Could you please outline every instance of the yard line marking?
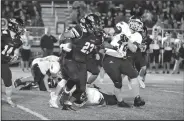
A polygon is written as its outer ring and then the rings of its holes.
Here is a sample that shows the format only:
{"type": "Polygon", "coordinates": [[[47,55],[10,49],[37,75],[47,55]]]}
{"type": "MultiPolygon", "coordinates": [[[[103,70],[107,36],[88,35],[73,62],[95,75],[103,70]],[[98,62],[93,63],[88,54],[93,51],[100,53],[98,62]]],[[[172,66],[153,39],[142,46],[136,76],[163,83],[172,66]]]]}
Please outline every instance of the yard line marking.
{"type": "Polygon", "coordinates": [[[179,92],[175,91],[163,90],[159,90],[157,91],[169,92],[180,94],[184,95],[184,93],[179,92]]]}
{"type": "Polygon", "coordinates": [[[18,108],[33,115],[41,119],[42,120],[51,120],[38,113],[31,110],[30,109],[20,105],[17,105],[18,108]]]}

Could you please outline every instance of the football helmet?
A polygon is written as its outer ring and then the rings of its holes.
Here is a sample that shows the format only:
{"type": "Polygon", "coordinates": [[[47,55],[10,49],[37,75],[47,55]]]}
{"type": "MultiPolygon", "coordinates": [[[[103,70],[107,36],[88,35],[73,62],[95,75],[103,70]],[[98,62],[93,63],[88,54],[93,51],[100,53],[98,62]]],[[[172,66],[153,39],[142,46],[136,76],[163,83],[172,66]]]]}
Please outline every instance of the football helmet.
{"type": "Polygon", "coordinates": [[[8,22],[8,28],[9,30],[14,32],[15,33],[17,34],[15,35],[23,35],[25,31],[24,28],[24,23],[22,19],[18,18],[11,18],[13,19],[9,19],[8,22]]]}
{"type": "Polygon", "coordinates": [[[95,14],[89,14],[85,16],[85,28],[89,31],[87,32],[91,31],[94,32],[98,32],[100,29],[100,18],[95,14]]]}
{"type": "Polygon", "coordinates": [[[56,77],[60,70],[60,66],[59,62],[51,62],[51,64],[49,70],[52,76],[55,77],[56,77]]]}
{"type": "Polygon", "coordinates": [[[128,24],[130,29],[131,29],[136,32],[142,32],[143,30],[143,23],[141,18],[139,17],[133,16],[131,17],[130,18],[128,24]]]}

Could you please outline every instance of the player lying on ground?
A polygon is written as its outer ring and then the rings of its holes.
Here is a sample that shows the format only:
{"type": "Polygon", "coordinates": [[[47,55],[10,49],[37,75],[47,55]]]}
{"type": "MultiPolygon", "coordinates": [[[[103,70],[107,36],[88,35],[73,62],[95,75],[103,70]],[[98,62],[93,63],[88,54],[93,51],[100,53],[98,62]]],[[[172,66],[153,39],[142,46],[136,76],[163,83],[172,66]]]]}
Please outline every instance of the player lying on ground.
{"type": "MultiPolygon", "coordinates": [[[[117,100],[115,95],[111,94],[108,94],[104,92],[100,88],[95,85],[90,85],[90,87],[87,86],[86,89],[86,96],[87,96],[86,100],[82,101],[81,100],[77,100],[73,103],[78,107],[83,107],[85,105],[89,106],[100,105],[115,105],[117,104],[117,100]]],[[[63,96],[61,93],[61,96],[59,100],[60,105],[63,106],[63,96]]],[[[71,96],[74,91],[75,91],[76,87],[75,85],[70,92],[70,94],[71,96]]],[[[51,94],[51,97],[55,95],[52,93],[54,93],[53,91],[51,94]]]]}
{"type": "Polygon", "coordinates": [[[1,36],[1,77],[4,82],[5,86],[6,99],[7,103],[14,107],[16,106],[13,102],[11,98],[12,94],[12,73],[9,67],[9,62],[13,62],[17,60],[19,55],[19,49],[22,44],[21,36],[24,34],[24,24],[22,19],[18,18],[11,18],[13,19],[9,19],[8,22],[7,29],[2,29],[1,32],[2,33],[1,36]]]}
{"type": "MultiPolygon", "coordinates": [[[[59,61],[59,57],[55,56],[47,56],[49,57],[42,58],[38,58],[34,59],[31,65],[31,72],[32,76],[34,79],[33,81],[28,83],[26,87],[30,87],[37,84],[38,84],[40,91],[46,91],[50,92],[50,89],[48,84],[48,80],[51,79],[55,80],[56,83],[57,81],[57,79],[59,75],[60,71],[60,65],[58,61],[59,61]],[[32,82],[35,83],[32,85],[32,82]]],[[[21,85],[25,85],[27,82],[28,78],[23,78],[25,79],[19,79],[15,80],[14,84],[15,84],[16,87],[21,85]]],[[[31,81],[30,79],[29,81],[31,81]]]]}
{"type": "Polygon", "coordinates": [[[145,105],[145,101],[141,99],[139,95],[140,95],[139,86],[145,86],[142,80],[138,79],[138,74],[136,70],[134,69],[131,61],[135,61],[127,58],[126,54],[128,49],[132,54],[133,55],[137,50],[142,41],[142,35],[138,32],[142,32],[143,23],[137,18],[131,17],[131,18],[128,24],[124,22],[120,22],[116,27],[119,33],[115,35],[110,43],[112,47],[110,48],[106,48],[106,54],[103,60],[103,66],[105,70],[105,71],[109,76],[113,82],[115,87],[114,88],[114,94],[115,94],[118,101],[118,106],[123,107],[130,107],[130,105],[124,102],[122,96],[121,92],[122,84],[122,79],[121,75],[123,74],[128,76],[130,79],[133,95],[134,96],[135,96],[134,102],[134,106],[141,106],[145,105]]]}

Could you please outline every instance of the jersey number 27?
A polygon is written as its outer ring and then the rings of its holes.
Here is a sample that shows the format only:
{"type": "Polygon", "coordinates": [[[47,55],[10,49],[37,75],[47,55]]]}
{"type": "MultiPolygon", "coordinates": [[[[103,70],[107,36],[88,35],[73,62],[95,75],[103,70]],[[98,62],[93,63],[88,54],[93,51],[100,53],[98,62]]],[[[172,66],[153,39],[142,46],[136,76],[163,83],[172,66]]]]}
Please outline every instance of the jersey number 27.
{"type": "Polygon", "coordinates": [[[88,42],[87,41],[81,50],[81,52],[82,52],[86,54],[88,54],[93,51],[93,50],[95,46],[95,45],[88,42]]]}

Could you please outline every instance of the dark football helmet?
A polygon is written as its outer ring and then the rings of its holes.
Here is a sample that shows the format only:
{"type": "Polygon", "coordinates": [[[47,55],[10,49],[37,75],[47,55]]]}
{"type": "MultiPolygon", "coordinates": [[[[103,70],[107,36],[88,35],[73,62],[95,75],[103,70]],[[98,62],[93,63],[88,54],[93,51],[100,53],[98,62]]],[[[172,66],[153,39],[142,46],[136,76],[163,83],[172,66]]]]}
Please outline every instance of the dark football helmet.
{"type": "Polygon", "coordinates": [[[9,30],[14,32],[15,33],[17,34],[15,35],[23,35],[24,33],[24,23],[22,19],[18,18],[11,18],[13,19],[9,19],[8,22],[8,28],[9,30]]]}
{"type": "Polygon", "coordinates": [[[85,18],[85,26],[88,31],[97,32],[100,30],[100,18],[95,14],[88,14],[85,18]]]}

